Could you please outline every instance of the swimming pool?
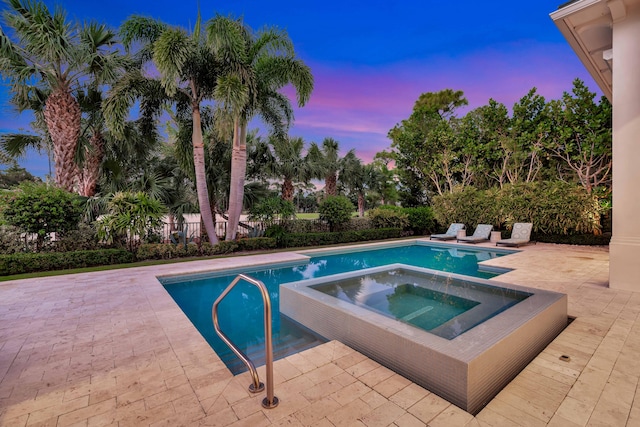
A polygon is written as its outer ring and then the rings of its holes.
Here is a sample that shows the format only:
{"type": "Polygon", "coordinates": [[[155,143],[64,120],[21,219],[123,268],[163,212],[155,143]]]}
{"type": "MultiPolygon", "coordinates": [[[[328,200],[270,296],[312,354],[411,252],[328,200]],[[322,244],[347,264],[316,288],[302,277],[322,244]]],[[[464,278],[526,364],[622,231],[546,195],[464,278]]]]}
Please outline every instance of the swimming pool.
{"type": "MultiPolygon", "coordinates": [[[[315,251],[307,262],[289,263],[262,267],[159,278],[161,283],[194,325],[233,373],[242,372],[247,369],[215,333],[211,318],[211,307],[215,300],[235,277],[238,273],[245,273],[265,283],[272,301],[273,313],[274,354],[276,358],[281,358],[326,341],[322,337],[288,319],[280,314],[280,297],[279,284],[304,280],[398,263],[484,278],[494,277],[502,271],[479,268],[479,262],[485,260],[510,254],[517,251],[501,249],[470,248],[448,244],[415,241],[410,243],[398,243],[361,247],[355,246],[340,250],[315,251]]],[[[242,281],[219,306],[219,318],[220,326],[234,343],[258,365],[264,364],[264,333],[262,321],[262,299],[257,289],[242,281]]]]}

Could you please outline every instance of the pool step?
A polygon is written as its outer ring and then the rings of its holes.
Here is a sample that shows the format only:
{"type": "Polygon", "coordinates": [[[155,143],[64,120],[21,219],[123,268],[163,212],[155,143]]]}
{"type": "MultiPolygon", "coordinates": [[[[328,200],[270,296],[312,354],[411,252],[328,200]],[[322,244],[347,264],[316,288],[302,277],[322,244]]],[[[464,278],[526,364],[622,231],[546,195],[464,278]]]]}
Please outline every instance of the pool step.
{"type": "Polygon", "coordinates": [[[434,306],[426,306],[407,315],[402,317],[401,320],[408,321],[409,321],[415,318],[432,310],[434,306]]]}

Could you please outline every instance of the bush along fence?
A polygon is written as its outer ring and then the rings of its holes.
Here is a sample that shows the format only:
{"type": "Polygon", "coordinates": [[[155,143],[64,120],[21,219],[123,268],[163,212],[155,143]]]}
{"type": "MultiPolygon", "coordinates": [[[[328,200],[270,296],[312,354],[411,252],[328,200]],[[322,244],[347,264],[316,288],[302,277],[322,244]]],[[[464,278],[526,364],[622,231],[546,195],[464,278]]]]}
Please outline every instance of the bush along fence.
{"type": "MultiPolygon", "coordinates": [[[[445,228],[449,224],[455,222],[465,223],[468,229],[473,229],[480,223],[492,224],[496,230],[504,230],[516,222],[531,222],[534,226],[533,230],[539,241],[552,241],[562,243],[551,236],[594,235],[601,234],[600,218],[602,209],[596,196],[588,193],[581,187],[573,184],[559,181],[504,185],[502,189],[496,188],[484,191],[469,187],[463,190],[434,197],[432,205],[435,217],[440,226],[445,228]]],[[[582,238],[573,241],[597,241],[601,243],[603,239],[582,238]]]]}

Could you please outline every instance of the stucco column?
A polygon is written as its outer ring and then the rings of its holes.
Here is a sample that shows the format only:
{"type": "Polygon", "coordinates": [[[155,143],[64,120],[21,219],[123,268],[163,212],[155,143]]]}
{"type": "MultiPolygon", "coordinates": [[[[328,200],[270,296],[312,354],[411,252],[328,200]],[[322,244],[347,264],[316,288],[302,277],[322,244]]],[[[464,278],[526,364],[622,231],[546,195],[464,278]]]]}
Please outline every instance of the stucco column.
{"type": "Polygon", "coordinates": [[[640,6],[625,10],[623,16],[613,16],[613,76],[612,80],[613,96],[613,211],[612,239],[610,245],[610,288],[640,291],[640,6]]]}

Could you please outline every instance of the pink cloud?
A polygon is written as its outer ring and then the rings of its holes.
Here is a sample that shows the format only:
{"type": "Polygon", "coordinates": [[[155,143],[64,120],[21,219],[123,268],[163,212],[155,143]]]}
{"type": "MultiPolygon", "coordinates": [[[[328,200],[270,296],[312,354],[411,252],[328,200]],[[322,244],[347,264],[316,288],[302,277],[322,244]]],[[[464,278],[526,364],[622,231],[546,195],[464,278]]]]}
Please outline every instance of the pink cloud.
{"type": "Polygon", "coordinates": [[[469,106],[460,110],[460,114],[485,104],[492,98],[505,104],[509,109],[533,87],[537,87],[539,93],[548,99],[556,99],[571,88],[573,79],[578,77],[584,80],[592,91],[600,92],[568,46],[562,44],[540,45],[521,43],[517,45],[505,45],[480,51],[461,57],[441,56],[373,68],[369,67],[345,67],[335,68],[322,65],[311,65],[315,80],[315,88],[309,103],[303,108],[297,110],[295,124],[292,131],[301,136],[312,135],[318,140],[317,135],[329,136],[338,139],[344,152],[354,148],[361,159],[368,161],[379,151],[389,149],[391,141],[386,137],[389,130],[402,120],[409,116],[415,102],[421,93],[434,92],[448,88],[462,90],[469,101],[469,106]]]}

